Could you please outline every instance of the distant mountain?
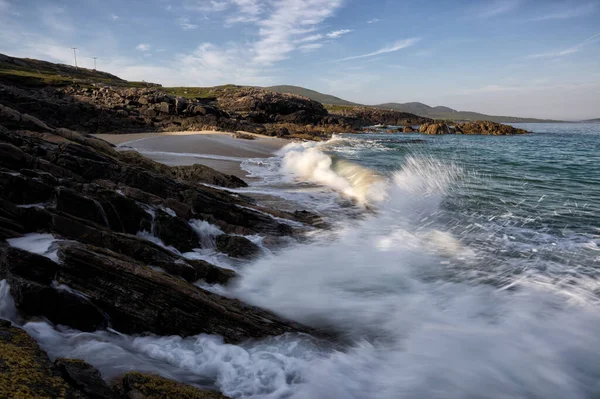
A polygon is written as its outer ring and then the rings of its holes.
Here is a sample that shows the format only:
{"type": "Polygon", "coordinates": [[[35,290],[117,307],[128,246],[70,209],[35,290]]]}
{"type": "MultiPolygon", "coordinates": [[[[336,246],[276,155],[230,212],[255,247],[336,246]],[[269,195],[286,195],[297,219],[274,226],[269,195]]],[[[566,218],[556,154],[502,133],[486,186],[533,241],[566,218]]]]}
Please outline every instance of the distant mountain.
{"type": "Polygon", "coordinates": [[[325,94],[312,90],[301,87],[289,85],[281,85],[279,86],[264,87],[264,89],[280,93],[286,93],[300,95],[311,99],[319,102],[323,104],[340,105],[357,106],[361,104],[353,103],[334,96],[325,94]]]}
{"type": "Polygon", "coordinates": [[[337,107],[326,107],[334,111],[338,110],[340,106],[365,106],[410,113],[420,116],[434,119],[457,120],[486,120],[499,123],[504,123],[513,122],[517,123],[536,122],[558,122],[560,121],[517,117],[507,116],[496,116],[466,111],[458,111],[448,107],[442,106],[433,107],[419,102],[399,103],[387,103],[369,106],[355,103],[337,97],[301,87],[295,86],[282,85],[280,86],[264,87],[264,89],[270,90],[281,93],[289,93],[304,96],[327,105],[332,105],[337,107]]]}
{"type": "Polygon", "coordinates": [[[583,121],[583,122],[590,123],[600,123],[600,118],[595,118],[597,119],[591,119],[583,121]]]}

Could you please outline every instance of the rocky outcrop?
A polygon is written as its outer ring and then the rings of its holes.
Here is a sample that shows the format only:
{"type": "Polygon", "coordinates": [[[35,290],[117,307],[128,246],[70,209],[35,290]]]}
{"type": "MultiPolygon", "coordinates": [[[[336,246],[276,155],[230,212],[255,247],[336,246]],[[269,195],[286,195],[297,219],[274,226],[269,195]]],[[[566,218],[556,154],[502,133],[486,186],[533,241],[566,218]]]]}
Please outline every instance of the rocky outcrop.
{"type": "Polygon", "coordinates": [[[145,375],[137,372],[133,372],[125,375],[114,387],[122,399],[160,399],[167,398],[190,399],[226,399],[228,398],[218,393],[199,389],[186,385],[155,375],[145,375]]]}
{"type": "Polygon", "coordinates": [[[511,135],[528,134],[529,132],[523,129],[516,128],[512,126],[486,121],[478,121],[474,122],[457,123],[452,125],[442,122],[423,123],[419,128],[420,133],[433,135],[452,134],[486,135],[511,135]]]}
{"type": "Polygon", "coordinates": [[[196,164],[187,166],[167,166],[144,157],[135,151],[124,151],[119,153],[119,157],[130,164],[137,165],[145,169],[155,171],[160,174],[179,179],[189,183],[205,183],[232,188],[247,187],[247,184],[241,179],[232,175],[226,175],[206,166],[200,164],[196,164]]]}
{"type": "MultiPolygon", "coordinates": [[[[304,327],[279,318],[270,313],[206,291],[192,284],[200,280],[213,284],[227,284],[236,274],[203,261],[186,259],[181,254],[203,246],[199,234],[191,225],[193,219],[205,220],[217,226],[226,233],[217,239],[217,247],[233,257],[247,259],[260,254],[260,248],[240,235],[257,234],[276,237],[295,234],[291,227],[266,213],[253,210],[253,203],[243,196],[237,196],[198,183],[207,181],[236,186],[241,182],[210,169],[171,169],[146,160],[138,155],[116,153],[111,147],[79,134],[58,129],[32,133],[11,131],[0,126],[0,234],[3,239],[17,238],[32,233],[43,233],[58,240],[52,257],[26,252],[6,244],[0,244],[0,279],[7,278],[18,309],[24,317],[42,316],[53,322],[86,331],[110,326],[122,332],[191,335],[201,333],[218,334],[230,342],[293,331],[309,331],[304,327]]],[[[278,212],[276,217],[296,219],[294,215],[278,212]]]]}
{"type": "Polygon", "coordinates": [[[491,135],[511,135],[528,134],[529,132],[523,129],[513,127],[513,126],[486,121],[478,121],[474,122],[469,122],[457,124],[455,128],[457,133],[458,134],[491,135]]]}
{"type": "Polygon", "coordinates": [[[404,126],[403,131],[405,133],[414,133],[415,131],[415,129],[411,126],[404,126]]]}
{"type": "Polygon", "coordinates": [[[454,129],[445,123],[424,123],[419,128],[419,132],[425,134],[432,135],[455,134],[456,132],[454,129]]]}
{"type": "Polygon", "coordinates": [[[389,110],[385,110],[369,107],[344,107],[335,111],[335,115],[342,117],[346,123],[358,128],[363,126],[382,125],[393,125],[398,126],[411,125],[419,125],[433,121],[431,119],[418,116],[413,114],[402,112],[389,110]]]}

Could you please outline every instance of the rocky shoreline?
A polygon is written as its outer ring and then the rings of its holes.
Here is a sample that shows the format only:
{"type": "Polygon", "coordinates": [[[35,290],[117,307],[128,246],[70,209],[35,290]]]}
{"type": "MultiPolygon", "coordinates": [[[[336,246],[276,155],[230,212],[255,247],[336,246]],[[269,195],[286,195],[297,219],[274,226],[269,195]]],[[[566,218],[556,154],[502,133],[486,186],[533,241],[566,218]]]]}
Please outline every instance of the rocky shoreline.
{"type": "MultiPolygon", "coordinates": [[[[481,130],[491,134],[521,134],[511,128],[489,124],[444,125],[411,114],[365,109],[342,115],[330,115],[321,104],[306,98],[251,88],[225,90],[215,99],[187,99],[170,95],[156,87],[137,88],[95,85],[87,81],[77,85],[32,87],[28,81],[0,80],[0,280],[5,280],[19,315],[10,321],[17,324],[39,319],[82,331],[93,331],[110,328],[123,333],[189,336],[203,333],[221,336],[225,342],[237,343],[250,339],[293,333],[327,336],[332,332],[319,331],[200,287],[203,283],[227,285],[237,273],[193,256],[195,248],[212,248],[242,263],[261,255],[264,250],[246,236],[262,235],[265,247],[277,248],[283,237],[301,240],[306,229],[326,227],[317,215],[303,209],[288,212],[260,207],[253,199],[217,188],[237,188],[246,186],[246,181],[202,165],[168,166],[152,161],[133,151],[117,151],[114,146],[90,133],[217,129],[267,134],[288,138],[325,139],[333,132],[361,131],[367,125],[390,124],[404,126],[403,131],[410,132],[416,124],[424,134],[456,133],[469,134],[481,130]]],[[[53,362],[24,331],[4,320],[0,324],[0,397],[139,398],[162,397],[217,398],[222,396],[152,376],[127,374],[109,387],[94,368],[78,360],[58,359],[53,362]]]]}

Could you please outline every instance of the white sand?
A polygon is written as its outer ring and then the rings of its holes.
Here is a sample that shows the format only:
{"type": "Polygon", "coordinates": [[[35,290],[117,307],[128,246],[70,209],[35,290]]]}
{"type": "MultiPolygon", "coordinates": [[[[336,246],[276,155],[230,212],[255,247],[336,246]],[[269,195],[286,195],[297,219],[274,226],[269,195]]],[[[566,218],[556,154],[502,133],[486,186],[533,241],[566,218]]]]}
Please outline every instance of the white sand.
{"type": "Polygon", "coordinates": [[[233,133],[209,131],[193,132],[142,133],[136,134],[99,134],[95,136],[123,148],[134,148],[153,160],[169,165],[189,165],[197,163],[208,166],[227,174],[233,174],[239,177],[246,177],[246,173],[240,168],[240,163],[246,158],[262,158],[271,157],[278,150],[290,142],[282,139],[253,134],[256,138],[252,140],[234,138],[233,133]]]}

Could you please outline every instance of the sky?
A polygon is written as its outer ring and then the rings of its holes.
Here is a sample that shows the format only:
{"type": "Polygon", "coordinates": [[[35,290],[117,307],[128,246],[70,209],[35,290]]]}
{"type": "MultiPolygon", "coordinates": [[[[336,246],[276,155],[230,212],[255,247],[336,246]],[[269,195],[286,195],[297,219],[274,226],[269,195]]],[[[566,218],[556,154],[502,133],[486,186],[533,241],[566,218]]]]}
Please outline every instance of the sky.
{"type": "Polygon", "coordinates": [[[98,68],[129,80],[144,80],[170,86],[209,86],[227,84],[270,86],[284,84],[302,86],[363,104],[415,101],[490,114],[573,120],[600,118],[600,0],[178,0],[0,0],[0,54],[73,64],[73,47],[77,47],[79,66],[91,67],[96,56],[98,68]]]}

